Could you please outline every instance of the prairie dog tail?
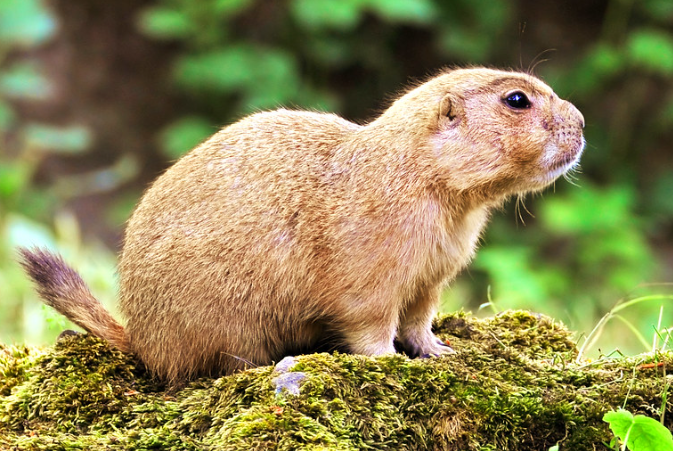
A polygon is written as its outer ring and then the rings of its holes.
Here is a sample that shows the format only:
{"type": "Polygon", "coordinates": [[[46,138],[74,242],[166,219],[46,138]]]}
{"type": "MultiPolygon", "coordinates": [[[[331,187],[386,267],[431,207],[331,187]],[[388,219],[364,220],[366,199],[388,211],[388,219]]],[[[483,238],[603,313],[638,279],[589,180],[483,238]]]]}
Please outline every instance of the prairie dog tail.
{"type": "Polygon", "coordinates": [[[37,291],[44,302],[93,335],[106,340],[112,345],[124,352],[130,352],[130,346],[123,328],[91,293],[79,274],[66,263],[60,256],[39,248],[30,250],[26,248],[19,248],[20,262],[28,275],[36,285],[37,291]]]}

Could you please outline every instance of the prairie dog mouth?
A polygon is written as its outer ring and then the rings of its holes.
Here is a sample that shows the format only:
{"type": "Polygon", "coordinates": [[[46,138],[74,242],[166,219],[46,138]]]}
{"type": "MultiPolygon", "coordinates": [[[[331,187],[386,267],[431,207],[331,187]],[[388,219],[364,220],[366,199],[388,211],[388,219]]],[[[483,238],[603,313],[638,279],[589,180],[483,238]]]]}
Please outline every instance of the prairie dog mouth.
{"type": "Polygon", "coordinates": [[[580,152],[572,153],[564,155],[552,166],[551,171],[561,170],[563,172],[569,170],[579,162],[581,151],[580,152]]]}
{"type": "Polygon", "coordinates": [[[546,178],[550,182],[576,167],[584,150],[586,142],[583,136],[580,145],[573,151],[565,152],[559,155],[549,163],[546,178]]]}

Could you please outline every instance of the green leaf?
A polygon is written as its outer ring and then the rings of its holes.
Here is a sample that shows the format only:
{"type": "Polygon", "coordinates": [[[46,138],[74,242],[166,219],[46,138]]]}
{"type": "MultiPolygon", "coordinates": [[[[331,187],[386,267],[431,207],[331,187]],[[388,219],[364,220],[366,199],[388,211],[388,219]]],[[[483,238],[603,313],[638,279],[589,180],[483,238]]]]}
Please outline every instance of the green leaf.
{"type": "Polygon", "coordinates": [[[49,81],[39,73],[38,69],[33,64],[17,63],[0,73],[0,93],[10,97],[39,100],[47,98],[52,93],[52,87],[49,81]]]}
{"type": "Polygon", "coordinates": [[[455,29],[445,28],[442,32],[440,39],[443,48],[452,53],[468,60],[477,61],[484,61],[487,57],[492,44],[490,36],[478,30],[465,28],[461,29],[455,29]]]}
{"type": "Polygon", "coordinates": [[[362,14],[363,0],[294,0],[291,4],[291,11],[295,19],[302,25],[307,28],[316,30],[325,29],[333,29],[343,31],[352,30],[358,23],[362,14]]]}
{"type": "Polygon", "coordinates": [[[588,53],[586,60],[590,63],[591,71],[598,72],[601,76],[617,74],[624,66],[624,58],[620,51],[609,45],[599,44],[588,53]]]}
{"type": "Polygon", "coordinates": [[[182,58],[175,67],[175,79],[184,87],[197,91],[208,92],[235,93],[244,95],[243,101],[250,110],[274,106],[292,99],[296,92],[299,78],[296,62],[291,54],[278,50],[246,45],[238,45],[219,51],[182,58]]]}
{"type": "Polygon", "coordinates": [[[56,29],[56,21],[54,17],[45,7],[42,1],[38,0],[2,0],[0,3],[0,42],[5,42],[16,45],[33,46],[42,43],[51,37],[54,33],[56,29]]]}
{"type": "Polygon", "coordinates": [[[11,162],[13,163],[4,163],[0,164],[0,199],[7,199],[16,195],[28,184],[30,171],[27,165],[11,162]]]}
{"type": "Polygon", "coordinates": [[[208,90],[229,92],[247,84],[251,78],[250,74],[254,69],[256,61],[248,46],[238,46],[224,50],[183,57],[177,63],[175,69],[175,78],[180,84],[189,89],[210,91],[208,90]]]}
{"type": "Polygon", "coordinates": [[[382,17],[390,21],[397,22],[429,23],[436,17],[437,13],[434,3],[428,0],[368,0],[369,7],[382,17]]]}
{"type": "Polygon", "coordinates": [[[161,39],[172,39],[185,37],[193,31],[194,27],[188,16],[184,12],[164,7],[152,7],[144,10],[140,13],[138,25],[140,30],[147,35],[153,37],[161,39]]]}
{"type": "Polygon", "coordinates": [[[184,117],[172,123],[161,132],[160,138],[161,148],[164,154],[172,159],[176,159],[197,145],[213,133],[213,126],[205,119],[198,117],[184,117]]]}
{"type": "Polygon", "coordinates": [[[610,428],[615,435],[623,439],[625,437],[633,423],[633,415],[629,412],[625,410],[621,409],[615,411],[611,411],[607,413],[603,416],[603,420],[609,424],[610,428]]]}
{"type": "Polygon", "coordinates": [[[214,0],[213,6],[213,10],[218,14],[225,14],[229,16],[236,13],[240,12],[244,10],[252,4],[252,0],[214,0]]]}
{"type": "Polygon", "coordinates": [[[298,89],[298,80],[299,76],[293,59],[285,53],[275,51],[266,52],[260,56],[253,72],[255,82],[249,85],[247,95],[244,100],[247,111],[254,111],[259,109],[274,108],[292,100],[298,89]]]}
{"type": "MultiPolygon", "coordinates": [[[[622,49],[607,44],[599,43],[588,48],[576,67],[572,70],[555,74],[555,90],[559,95],[568,94],[578,95],[583,94],[589,95],[603,88],[607,82],[617,77],[623,70],[628,62],[628,58],[622,49]]],[[[550,70],[560,71],[558,67],[550,70]]]]}
{"type": "Polygon", "coordinates": [[[673,76],[673,36],[669,33],[653,29],[644,29],[631,34],[626,44],[627,52],[631,61],[634,65],[661,75],[668,76],[673,76]]]}
{"type": "Polygon", "coordinates": [[[88,128],[81,126],[59,127],[35,123],[31,123],[26,126],[24,131],[28,144],[42,149],[72,154],[81,152],[85,150],[91,145],[92,139],[92,135],[88,128]]]}
{"type": "Polygon", "coordinates": [[[494,296],[501,305],[530,305],[540,299],[548,299],[555,288],[557,284],[552,274],[543,268],[536,262],[531,248],[523,246],[503,246],[491,245],[480,250],[473,264],[473,268],[482,270],[488,273],[489,278],[494,289],[494,296]]]}
{"type": "Polygon", "coordinates": [[[634,416],[629,412],[620,408],[619,410],[609,412],[604,415],[603,420],[608,423],[613,433],[621,439],[631,451],[673,451],[673,437],[670,431],[659,422],[643,415],[638,415],[634,416]]]}
{"type": "Polygon", "coordinates": [[[635,194],[632,187],[624,185],[611,187],[602,189],[585,186],[580,190],[571,190],[564,196],[555,196],[542,204],[541,219],[548,230],[559,235],[567,235],[579,233],[593,233],[603,230],[618,229],[632,223],[633,216],[632,212],[635,201],[635,194]]]}
{"type": "Polygon", "coordinates": [[[670,431],[659,422],[649,417],[637,414],[634,418],[634,423],[627,446],[633,451],[673,451],[673,437],[670,431]]]}
{"type": "Polygon", "coordinates": [[[505,0],[471,0],[467,2],[446,2],[442,5],[443,13],[436,24],[440,32],[439,37],[439,42],[443,51],[455,58],[457,56],[471,62],[487,62],[491,53],[497,49],[499,36],[511,32],[512,16],[511,2],[505,0]]]}

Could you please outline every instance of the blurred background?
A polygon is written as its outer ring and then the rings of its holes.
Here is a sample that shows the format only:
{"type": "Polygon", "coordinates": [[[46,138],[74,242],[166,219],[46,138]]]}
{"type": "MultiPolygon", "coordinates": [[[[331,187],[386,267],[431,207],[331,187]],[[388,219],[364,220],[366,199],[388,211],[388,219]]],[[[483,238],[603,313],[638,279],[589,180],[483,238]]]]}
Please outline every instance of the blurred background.
{"type": "Polygon", "coordinates": [[[67,323],[40,303],[15,261],[15,245],[41,244],[58,250],[80,271],[96,295],[113,309],[116,303],[115,265],[125,222],[145,187],[174,160],[219,128],[251,112],[284,106],[334,112],[359,123],[373,118],[402,87],[447,66],[484,65],[533,71],[584,113],[588,144],[575,185],[562,179],[542,195],[527,198],[520,219],[513,201],[494,215],[475,262],[443,295],[443,311],[466,309],[483,316],[506,308],[525,308],[553,316],[577,331],[580,345],[602,316],[619,302],[653,294],[654,299],[620,311],[591,350],[593,355],[615,351],[634,353],[652,348],[652,338],[673,324],[673,178],[673,3],[669,0],[631,0],[542,2],[533,0],[121,0],[0,0],[0,342],[50,343],[67,323]]]}

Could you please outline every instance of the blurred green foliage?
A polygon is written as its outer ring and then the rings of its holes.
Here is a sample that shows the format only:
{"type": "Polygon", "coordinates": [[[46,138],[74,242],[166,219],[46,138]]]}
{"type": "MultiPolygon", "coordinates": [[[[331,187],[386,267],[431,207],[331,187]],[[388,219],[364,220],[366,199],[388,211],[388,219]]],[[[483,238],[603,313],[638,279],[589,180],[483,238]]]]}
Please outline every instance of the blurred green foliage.
{"type": "MultiPolygon", "coordinates": [[[[524,307],[553,315],[586,332],[618,300],[648,289],[643,284],[670,280],[673,273],[666,244],[673,238],[673,155],[673,3],[668,0],[610,1],[591,29],[594,34],[569,55],[544,55],[551,60],[535,69],[560,95],[574,102],[586,116],[588,145],[575,186],[561,180],[542,197],[529,198],[517,213],[514,202],[504,214],[495,214],[473,266],[444,294],[444,309],[476,308],[490,300],[497,308],[524,307]]],[[[268,3],[261,0],[157,0],[136,15],[137,29],[149,38],[176,46],[169,77],[173,87],[185,101],[184,111],[156,135],[166,160],[173,160],[214,132],[214,125],[229,122],[253,111],[284,106],[332,111],[360,119],[369,113],[383,94],[399,90],[404,80],[424,74],[411,66],[410,60],[426,65],[424,72],[452,64],[521,65],[521,42],[526,40],[524,3],[511,0],[288,0],[268,3]]],[[[18,123],[9,100],[16,98],[38,101],[51,93],[49,76],[33,63],[0,60],[0,132],[21,143],[19,152],[0,156],[0,270],[7,280],[0,288],[1,304],[14,306],[13,314],[0,314],[0,320],[17,323],[22,305],[35,304],[10,257],[17,240],[10,239],[16,228],[39,228],[38,223],[51,224],[36,242],[48,242],[77,260],[112,262],[112,254],[95,244],[91,253],[80,245],[72,220],[66,228],[51,218],[62,218],[63,191],[54,187],[35,188],[31,183],[36,169],[49,153],[83,153],[93,140],[85,128],[18,123]]],[[[40,45],[58,32],[58,20],[37,0],[0,0],[0,58],[13,49],[40,45]]],[[[650,331],[659,312],[656,306],[639,305],[632,313],[639,328],[650,331]]],[[[629,338],[618,329],[599,346],[606,352],[618,346],[628,348],[629,338]]],[[[0,340],[17,339],[20,326],[1,330],[0,340]]],[[[105,263],[101,273],[85,280],[112,280],[112,271],[105,263]]],[[[114,300],[114,284],[101,285],[100,295],[114,300]]],[[[673,321],[672,308],[668,308],[663,326],[669,327],[673,321]]],[[[664,286],[654,286],[651,291],[671,291],[664,286]]]]}
{"type": "Polygon", "coordinates": [[[28,46],[37,45],[44,42],[51,37],[55,30],[56,26],[56,22],[54,18],[44,7],[43,3],[39,0],[3,0],[0,4],[0,39],[5,45],[28,46]]]}
{"type": "MultiPolygon", "coordinates": [[[[467,61],[484,60],[497,49],[495,43],[509,21],[511,10],[507,2],[503,0],[447,2],[427,0],[293,0],[268,8],[265,14],[274,16],[273,23],[265,18],[259,19],[265,31],[241,33],[237,28],[236,20],[259,2],[248,0],[208,0],[196,3],[186,0],[166,0],[146,9],[138,16],[138,27],[147,35],[156,39],[180,41],[184,48],[174,61],[172,77],[176,85],[186,93],[202,112],[208,111],[216,117],[233,119],[243,114],[284,105],[331,111],[343,110],[345,100],[330,88],[330,74],[357,65],[384,74],[388,71],[398,75],[395,80],[403,79],[409,74],[400,75],[399,63],[390,51],[392,36],[402,25],[433,29],[438,33],[437,42],[443,53],[453,53],[467,61]],[[386,24],[387,30],[374,27],[370,32],[365,25],[372,17],[386,24]]],[[[162,135],[163,148],[168,156],[174,156],[177,148],[185,151],[212,132],[207,118],[192,115],[188,120],[179,117],[162,135]]],[[[389,87],[400,90],[400,86],[390,82],[389,87]]],[[[370,87],[369,83],[361,83],[362,88],[370,87]]]]}
{"type": "Polygon", "coordinates": [[[77,266],[100,298],[114,310],[116,283],[114,276],[115,261],[114,253],[99,244],[90,242],[84,245],[76,218],[64,210],[56,214],[53,206],[59,204],[58,194],[52,190],[38,189],[32,185],[32,178],[41,160],[50,153],[78,153],[87,149],[91,139],[89,131],[81,127],[58,127],[47,124],[19,121],[9,101],[15,99],[38,101],[47,97],[52,89],[47,75],[36,64],[17,62],[7,65],[3,64],[3,56],[9,55],[12,50],[30,48],[44,43],[57,31],[57,21],[39,0],[0,0],[0,342],[6,343],[14,341],[41,342],[52,339],[65,326],[65,320],[42,305],[15,260],[17,246],[37,244],[60,251],[77,266]]]}

